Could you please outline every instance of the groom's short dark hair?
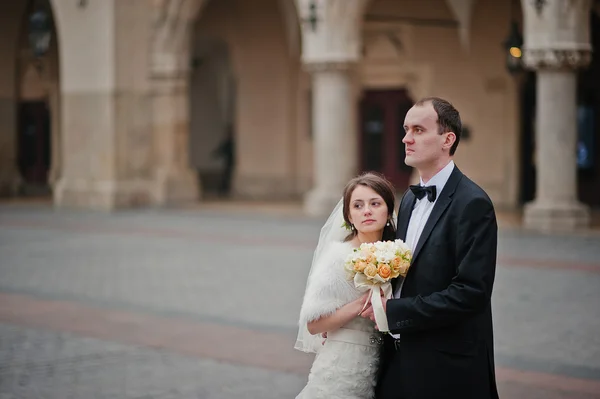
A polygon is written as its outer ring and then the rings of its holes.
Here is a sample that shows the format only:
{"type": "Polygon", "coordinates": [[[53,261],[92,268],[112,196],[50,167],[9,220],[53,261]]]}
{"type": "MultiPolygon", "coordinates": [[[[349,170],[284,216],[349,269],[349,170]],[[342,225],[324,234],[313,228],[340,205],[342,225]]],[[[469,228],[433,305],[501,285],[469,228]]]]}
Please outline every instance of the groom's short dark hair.
{"type": "Polygon", "coordinates": [[[418,101],[414,106],[422,106],[430,102],[438,116],[439,135],[448,132],[452,132],[456,135],[456,140],[450,150],[450,155],[454,155],[455,152],[460,140],[462,131],[462,123],[458,110],[448,101],[438,97],[427,97],[418,101]]]}

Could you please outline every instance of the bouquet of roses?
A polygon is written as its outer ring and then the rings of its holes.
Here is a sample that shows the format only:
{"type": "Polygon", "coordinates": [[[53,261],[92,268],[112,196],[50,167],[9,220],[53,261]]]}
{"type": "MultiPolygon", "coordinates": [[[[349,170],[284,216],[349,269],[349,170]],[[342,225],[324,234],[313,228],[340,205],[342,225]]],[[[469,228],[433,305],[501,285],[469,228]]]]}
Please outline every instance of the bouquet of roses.
{"type": "Polygon", "coordinates": [[[406,277],[412,257],[411,249],[400,239],[393,241],[380,241],[372,243],[363,243],[350,254],[346,260],[345,267],[350,279],[354,280],[355,287],[362,291],[371,290],[371,301],[374,311],[376,321],[379,331],[385,332],[389,331],[386,317],[381,300],[380,288],[383,292],[385,297],[389,299],[392,294],[391,279],[401,276],[406,277]]]}

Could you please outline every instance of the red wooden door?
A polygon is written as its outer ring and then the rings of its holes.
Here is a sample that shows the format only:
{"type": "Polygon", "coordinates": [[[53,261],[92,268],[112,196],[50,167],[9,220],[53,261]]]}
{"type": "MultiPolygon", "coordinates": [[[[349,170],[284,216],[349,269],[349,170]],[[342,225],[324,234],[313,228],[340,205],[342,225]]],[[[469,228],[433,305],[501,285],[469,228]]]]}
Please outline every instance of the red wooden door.
{"type": "Polygon", "coordinates": [[[361,171],[374,171],[382,173],[393,183],[398,191],[403,191],[408,187],[412,168],[408,167],[404,162],[405,156],[404,145],[402,141],[404,134],[403,124],[406,113],[414,105],[406,90],[370,90],[364,92],[360,107],[359,136],[359,154],[361,171]]]}

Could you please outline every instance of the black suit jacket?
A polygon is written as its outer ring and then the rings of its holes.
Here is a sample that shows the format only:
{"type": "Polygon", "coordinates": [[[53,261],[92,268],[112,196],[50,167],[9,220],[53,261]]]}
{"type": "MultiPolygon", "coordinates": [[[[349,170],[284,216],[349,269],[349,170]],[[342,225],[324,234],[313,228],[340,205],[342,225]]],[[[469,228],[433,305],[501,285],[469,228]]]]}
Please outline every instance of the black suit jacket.
{"type": "MultiPolygon", "coordinates": [[[[413,255],[412,263],[403,285],[400,299],[392,299],[387,302],[388,323],[392,332],[401,334],[399,350],[395,350],[392,339],[386,339],[383,351],[376,397],[383,399],[471,398],[475,399],[498,398],[495,379],[491,303],[492,289],[495,275],[497,244],[497,224],[492,202],[483,190],[465,176],[455,167],[449,179],[441,192],[421,235],[413,255]]],[[[403,196],[398,217],[397,237],[404,240],[416,198],[409,189],[403,196]]]]}

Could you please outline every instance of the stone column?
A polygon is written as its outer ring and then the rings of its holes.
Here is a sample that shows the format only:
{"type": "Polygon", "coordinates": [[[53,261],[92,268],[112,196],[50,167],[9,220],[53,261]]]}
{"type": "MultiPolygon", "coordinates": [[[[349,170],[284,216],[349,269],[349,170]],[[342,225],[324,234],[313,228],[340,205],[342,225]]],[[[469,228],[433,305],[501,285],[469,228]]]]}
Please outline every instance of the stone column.
{"type": "Polygon", "coordinates": [[[302,60],[306,68],[312,74],[313,112],[313,156],[314,160],[313,179],[313,187],[305,197],[305,211],[312,215],[328,215],[341,197],[344,186],[357,171],[356,98],[352,71],[361,56],[361,26],[366,0],[321,0],[315,3],[317,7],[312,11],[308,0],[295,0],[302,22],[302,60]]]}
{"type": "Polygon", "coordinates": [[[54,2],[57,25],[57,35],[60,39],[60,148],[60,164],[53,164],[53,177],[58,166],[60,173],[53,190],[55,207],[79,207],[109,211],[124,208],[151,205],[153,194],[153,182],[149,172],[153,164],[151,157],[151,130],[148,122],[152,116],[149,100],[148,69],[148,24],[146,18],[138,18],[146,9],[144,2],[124,2],[117,0],[90,1],[85,8],[74,2],[54,2]]]}
{"type": "Polygon", "coordinates": [[[184,76],[170,75],[164,75],[153,78],[153,120],[155,159],[156,163],[155,172],[155,203],[161,205],[189,201],[199,200],[199,180],[190,167],[188,146],[189,140],[189,106],[188,81],[184,76]]]}
{"type": "Polygon", "coordinates": [[[577,200],[576,142],[577,138],[576,95],[576,69],[587,65],[590,60],[591,47],[589,41],[589,14],[591,3],[587,0],[551,0],[544,2],[523,1],[525,21],[525,64],[537,71],[536,155],[536,198],[525,206],[524,221],[525,227],[540,230],[571,230],[588,226],[590,220],[589,209],[577,200]]]}
{"type": "Polygon", "coordinates": [[[355,102],[353,86],[351,75],[351,63],[322,63],[311,65],[313,102],[312,100],[313,130],[314,186],[305,199],[305,210],[310,214],[317,215],[328,214],[341,198],[343,189],[348,180],[356,173],[357,157],[355,126],[355,102]]]}
{"type": "Polygon", "coordinates": [[[200,184],[196,173],[191,169],[188,150],[190,125],[189,110],[190,40],[193,23],[205,1],[201,0],[158,0],[154,5],[154,22],[151,45],[151,64],[152,106],[155,166],[154,174],[155,182],[155,203],[161,205],[198,200],[200,196],[200,184]]]}

